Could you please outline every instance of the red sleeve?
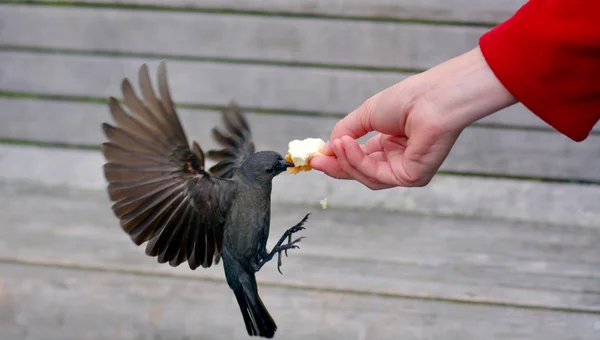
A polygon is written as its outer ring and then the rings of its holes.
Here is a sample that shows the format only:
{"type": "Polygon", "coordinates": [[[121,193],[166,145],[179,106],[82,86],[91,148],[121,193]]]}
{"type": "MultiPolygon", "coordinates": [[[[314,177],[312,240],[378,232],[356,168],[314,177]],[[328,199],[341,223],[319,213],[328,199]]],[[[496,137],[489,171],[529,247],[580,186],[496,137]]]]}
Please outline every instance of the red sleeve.
{"type": "Polygon", "coordinates": [[[480,39],[480,48],[488,64],[500,81],[516,99],[547,123],[563,134],[576,141],[583,141],[600,118],[600,0],[530,0],[514,16],[485,34],[480,39]]]}

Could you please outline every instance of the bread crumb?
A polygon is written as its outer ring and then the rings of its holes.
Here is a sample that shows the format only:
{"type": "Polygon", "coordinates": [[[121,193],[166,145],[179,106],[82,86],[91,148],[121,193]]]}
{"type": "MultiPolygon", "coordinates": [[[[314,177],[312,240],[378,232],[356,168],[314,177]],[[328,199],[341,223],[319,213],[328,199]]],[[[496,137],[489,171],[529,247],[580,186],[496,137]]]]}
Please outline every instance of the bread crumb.
{"type": "Polygon", "coordinates": [[[327,209],[327,198],[322,199],[324,200],[320,200],[320,203],[322,207],[322,209],[327,209]]]}

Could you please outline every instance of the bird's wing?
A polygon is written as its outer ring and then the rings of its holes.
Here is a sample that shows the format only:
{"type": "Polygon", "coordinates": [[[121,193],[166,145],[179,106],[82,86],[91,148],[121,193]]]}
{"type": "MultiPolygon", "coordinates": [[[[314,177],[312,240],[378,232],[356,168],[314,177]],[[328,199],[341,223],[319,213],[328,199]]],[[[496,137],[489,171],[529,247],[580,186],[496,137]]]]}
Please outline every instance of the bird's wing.
{"type": "Polygon", "coordinates": [[[253,142],[249,125],[239,108],[235,103],[231,103],[230,107],[221,112],[224,126],[225,125],[227,132],[223,132],[216,127],[212,129],[213,138],[224,148],[217,150],[209,150],[207,154],[209,158],[217,162],[216,164],[209,169],[210,173],[221,178],[230,178],[248,157],[255,152],[255,146],[253,142]]]}
{"type": "Polygon", "coordinates": [[[186,261],[192,270],[200,267],[210,267],[214,259],[218,259],[222,250],[224,218],[234,186],[230,180],[214,177],[204,170],[204,153],[195,141],[191,149],[174,107],[168,88],[166,68],[163,60],[158,69],[158,84],[160,99],[155,95],[146,64],[139,69],[139,81],[143,100],[138,97],[126,77],[122,83],[124,102],[131,114],[126,113],[116,100],[111,97],[108,104],[117,126],[103,123],[103,130],[109,141],[103,144],[103,152],[107,162],[104,166],[104,173],[108,183],[109,198],[116,203],[111,207],[118,218],[123,229],[138,246],[147,241],[146,254],[158,258],[158,262],[177,266],[186,261]]]}

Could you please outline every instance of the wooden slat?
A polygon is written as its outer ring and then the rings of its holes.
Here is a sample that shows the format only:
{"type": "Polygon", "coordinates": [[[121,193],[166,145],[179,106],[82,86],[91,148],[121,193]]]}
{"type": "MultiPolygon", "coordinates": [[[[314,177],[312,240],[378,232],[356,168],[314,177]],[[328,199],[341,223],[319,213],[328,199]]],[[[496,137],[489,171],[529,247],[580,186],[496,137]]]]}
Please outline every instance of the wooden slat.
{"type": "MultiPolygon", "coordinates": [[[[5,339],[172,339],[247,339],[239,310],[225,284],[220,283],[160,277],[149,277],[102,272],[88,272],[68,269],[32,267],[7,264],[0,264],[0,281],[2,288],[1,312],[6,316],[0,326],[0,338],[5,339]]],[[[279,326],[275,339],[374,339],[453,339],[476,340],[506,338],[514,339],[583,340],[598,338],[598,317],[593,315],[474,306],[425,301],[406,300],[383,297],[346,295],[328,292],[314,292],[274,287],[260,287],[260,295],[279,326]]]]}
{"type": "MultiPolygon", "coordinates": [[[[600,191],[597,186],[577,185],[469,177],[437,175],[429,185],[423,188],[398,188],[382,191],[371,191],[356,182],[334,180],[316,171],[293,176],[285,174],[276,178],[273,191],[273,202],[308,205],[319,207],[318,201],[328,197],[330,206],[355,210],[389,211],[448,216],[461,216],[593,227],[598,227],[600,219],[598,204],[600,200],[600,191]]],[[[0,179],[31,182],[37,185],[64,186],[87,189],[105,190],[106,182],[101,170],[105,161],[100,152],[76,150],[0,145],[0,179]]]]}
{"type": "MultiPolygon", "coordinates": [[[[575,143],[560,135],[546,132],[511,130],[471,127],[463,132],[441,169],[447,171],[471,172],[493,174],[503,174],[542,177],[577,178],[600,181],[600,160],[597,156],[600,148],[600,136],[592,135],[583,143],[575,143]]],[[[21,139],[48,142],[93,145],[99,146],[105,140],[100,127],[103,122],[112,122],[106,105],[32,100],[0,99],[0,106],[4,108],[0,114],[0,119],[7,123],[0,126],[0,138],[21,139]]],[[[249,113],[249,117],[258,147],[262,149],[272,149],[282,153],[286,153],[288,141],[310,137],[319,137],[327,140],[331,130],[338,119],[332,118],[249,113]]],[[[180,109],[182,121],[191,138],[197,139],[204,148],[217,147],[210,134],[210,130],[213,126],[221,124],[219,113],[211,111],[180,109]]]]}
{"type": "Polygon", "coordinates": [[[220,15],[197,13],[122,10],[90,8],[7,6],[0,11],[0,21],[4,22],[0,35],[0,44],[102,51],[110,51],[224,58],[249,59],[326,64],[425,69],[468,51],[477,46],[479,37],[488,29],[475,27],[439,26],[369,22],[357,23],[349,21],[231,15],[220,15]]]}
{"type": "MultiPolygon", "coordinates": [[[[425,217],[376,212],[311,209],[307,207],[285,207],[276,205],[273,210],[269,249],[285,230],[295,224],[308,212],[312,213],[301,236],[306,236],[299,249],[290,251],[289,257],[283,259],[283,276],[278,273],[275,260],[259,272],[259,281],[300,287],[417,297],[439,298],[472,302],[511,304],[544,308],[559,308],[600,312],[600,293],[598,286],[600,263],[596,260],[599,256],[600,226],[589,228],[498,222],[481,220],[425,217]]],[[[58,188],[49,189],[5,183],[0,186],[1,220],[10,222],[11,227],[0,230],[4,245],[0,247],[0,258],[10,258],[18,261],[51,263],[131,270],[224,280],[222,265],[192,272],[184,265],[174,269],[145,255],[143,247],[136,247],[120,228],[104,191],[70,191],[58,188]]]]}
{"type": "MultiPolygon", "coordinates": [[[[226,105],[233,99],[245,106],[279,109],[291,109],[307,111],[348,112],[374,94],[404,78],[408,74],[392,74],[373,72],[356,72],[344,70],[327,70],[315,68],[302,68],[236,64],[188,62],[184,61],[168,61],[169,80],[174,98],[178,103],[192,103],[214,105],[226,105]]],[[[0,52],[0,90],[30,92],[64,95],[107,97],[120,95],[120,84],[123,77],[127,76],[136,85],[138,70],[142,63],[147,63],[152,72],[152,78],[155,79],[158,60],[148,59],[50,54],[32,54],[20,52],[0,52]]]]}
{"type": "Polygon", "coordinates": [[[162,0],[69,0],[65,2],[80,3],[91,2],[95,3],[170,6],[178,6],[197,9],[214,8],[248,11],[281,12],[304,14],[365,17],[397,19],[406,19],[439,20],[461,22],[473,22],[498,23],[510,17],[527,0],[381,0],[288,0],[284,1],[276,0],[171,0],[167,3],[162,0]]]}

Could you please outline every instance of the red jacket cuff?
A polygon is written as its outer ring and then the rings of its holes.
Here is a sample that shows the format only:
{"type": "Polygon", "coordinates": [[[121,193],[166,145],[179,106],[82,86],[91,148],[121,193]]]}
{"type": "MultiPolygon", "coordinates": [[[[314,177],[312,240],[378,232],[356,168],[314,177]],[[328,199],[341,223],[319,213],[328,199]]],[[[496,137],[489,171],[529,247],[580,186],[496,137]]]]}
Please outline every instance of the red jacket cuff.
{"type": "Polygon", "coordinates": [[[516,99],[547,123],[563,134],[576,141],[584,141],[600,118],[600,24],[600,1],[575,2],[571,1],[531,0],[511,18],[480,37],[480,48],[488,64],[499,80],[516,99]]]}

